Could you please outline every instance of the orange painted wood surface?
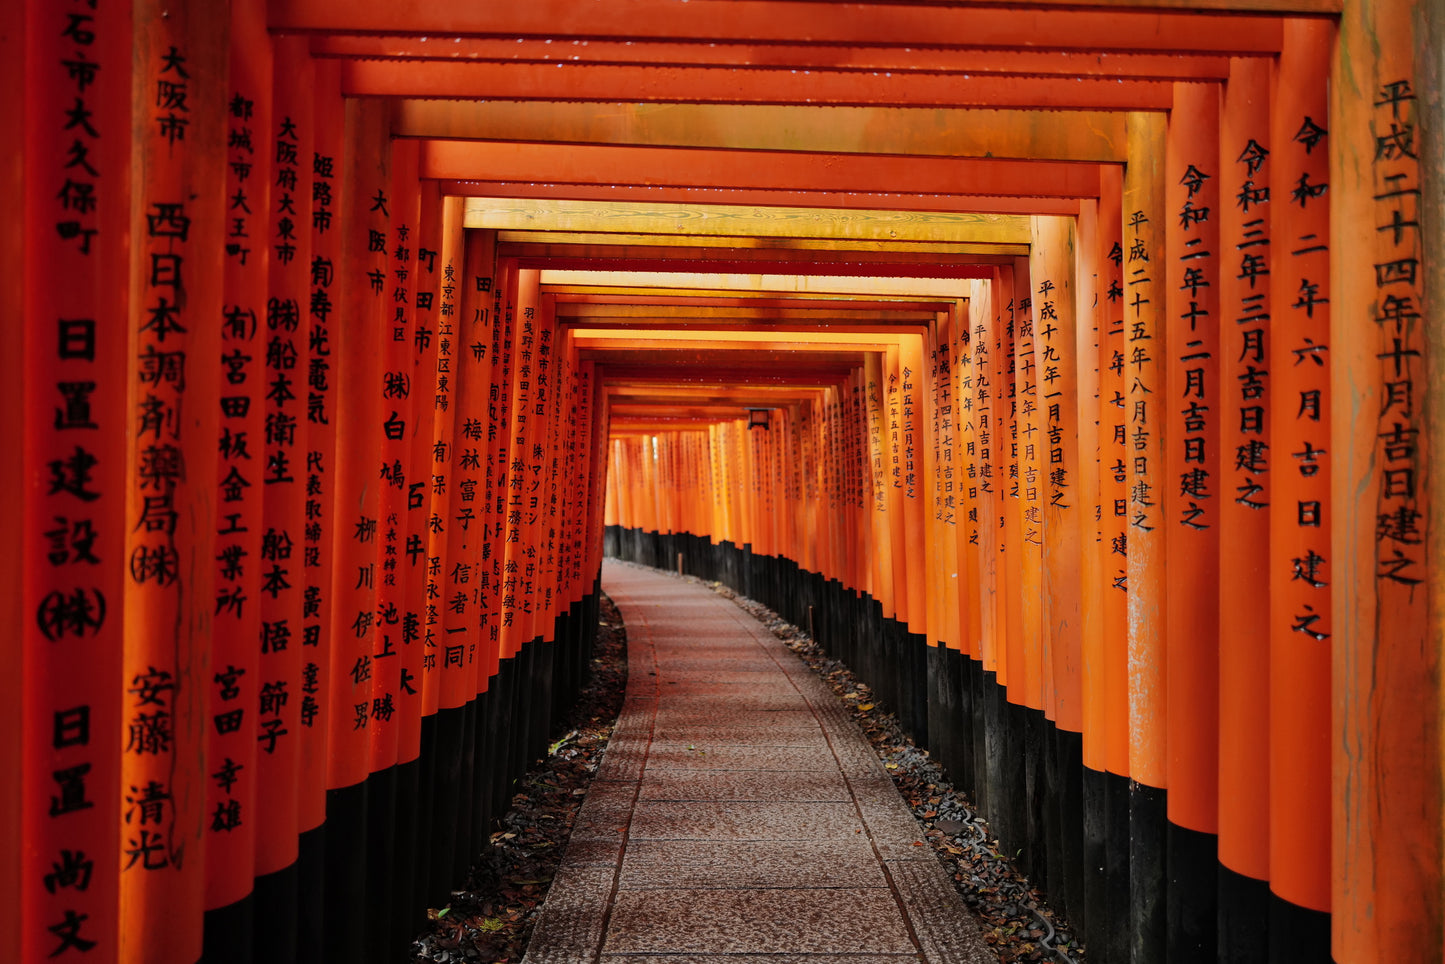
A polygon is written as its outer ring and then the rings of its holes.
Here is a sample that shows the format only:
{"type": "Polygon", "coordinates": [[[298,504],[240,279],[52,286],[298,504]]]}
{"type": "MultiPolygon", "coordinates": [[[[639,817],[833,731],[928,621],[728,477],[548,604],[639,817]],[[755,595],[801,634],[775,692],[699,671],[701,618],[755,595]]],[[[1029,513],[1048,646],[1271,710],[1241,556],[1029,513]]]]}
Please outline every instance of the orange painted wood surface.
{"type": "Polygon", "coordinates": [[[1334,635],[1331,597],[1337,581],[1330,550],[1332,524],[1330,426],[1332,353],[1331,349],[1330,210],[1318,185],[1329,183],[1329,135],[1312,118],[1328,115],[1326,79],[1333,29],[1323,25],[1287,28],[1272,108],[1272,166],[1269,365],[1274,403],[1269,410],[1273,510],[1270,516],[1270,879],[1273,892],[1299,905],[1322,911],[1330,909],[1330,816],[1317,802],[1330,794],[1330,640],[1334,635]]]}
{"type": "Polygon", "coordinates": [[[1221,466],[1219,377],[1221,316],[1217,293],[1221,259],[1219,216],[1222,204],[1219,165],[1219,88],[1216,84],[1178,83],[1166,141],[1165,198],[1165,321],[1168,331],[1166,371],[1167,395],[1163,407],[1166,442],[1163,498],[1166,559],[1165,585],[1167,774],[1169,818],[1177,825],[1210,834],[1217,831],[1218,792],[1219,515],[1221,466]]]}
{"type": "Polygon", "coordinates": [[[1271,193],[1271,72],[1260,61],[1236,60],[1221,103],[1219,169],[1221,269],[1217,272],[1220,339],[1219,372],[1220,478],[1218,504],[1220,565],[1219,574],[1219,844],[1221,864],[1257,880],[1269,879],[1269,744],[1259,736],[1268,729],[1270,685],[1269,646],[1270,599],[1260,597],[1269,577],[1269,519],[1273,509],[1268,464],[1255,458],[1257,447],[1268,444],[1268,410],[1273,401],[1269,390],[1270,286],[1242,265],[1269,258],[1271,193]]]}
{"type": "Polygon", "coordinates": [[[1164,308],[1165,221],[1170,217],[1164,198],[1165,121],[1159,115],[1129,114],[1130,155],[1123,182],[1124,387],[1128,457],[1127,534],[1129,735],[1129,776],[1158,789],[1167,786],[1165,604],[1165,524],[1163,491],[1170,482],[1166,473],[1165,427],[1167,406],[1164,372],[1170,342],[1164,308]]]}
{"type": "Polygon", "coordinates": [[[133,7],[136,85],[157,94],[132,103],[134,186],[131,221],[130,322],[134,360],[127,407],[135,429],[128,435],[122,714],[120,948],[121,961],[192,960],[200,955],[206,843],[212,816],[204,811],[210,773],[183,762],[204,759],[208,731],[235,723],[244,731],[254,677],[237,680],[237,690],[216,679],[209,646],[213,626],[254,605],[215,578],[223,498],[244,498],[257,481],[237,475],[226,494],[218,493],[216,442],[220,427],[221,371],[223,298],[222,253],[227,229],[226,156],[227,23],[193,3],[168,5],[164,18],[159,4],[139,3],[133,7]]]}
{"type": "Polygon", "coordinates": [[[1035,316],[1035,339],[1040,427],[1038,434],[1042,540],[1041,633],[1047,641],[1045,674],[1051,681],[1046,702],[1059,729],[1080,734],[1083,729],[1082,557],[1084,546],[1084,517],[1088,509],[1082,480],[1086,470],[1082,452],[1080,368],[1086,363],[1078,355],[1079,289],[1075,274],[1077,226],[1064,219],[1035,218],[1029,273],[1035,316]]]}
{"type": "Polygon", "coordinates": [[[1341,20],[1331,74],[1330,127],[1330,393],[1336,407],[1330,424],[1333,602],[1331,620],[1333,853],[1330,871],[1334,956],[1345,963],[1410,955],[1412,940],[1434,949],[1441,941],[1440,726],[1431,709],[1440,707],[1439,588],[1430,493],[1439,489],[1440,473],[1432,471],[1430,427],[1438,424],[1439,312],[1438,230],[1427,227],[1440,208],[1438,136],[1438,78],[1438,24],[1420,22],[1429,8],[1390,3],[1349,8],[1341,20]]]}
{"type": "Polygon", "coordinates": [[[42,2],[9,5],[4,14],[6,79],[23,83],[24,97],[7,96],[4,111],[16,135],[0,169],[18,207],[0,237],[20,283],[6,286],[5,389],[12,417],[5,432],[15,459],[31,470],[3,472],[6,504],[21,507],[1,570],[5,581],[6,668],[22,674],[25,684],[8,703],[4,760],[19,777],[0,811],[5,856],[3,945],[13,959],[31,964],[66,953],[112,963],[120,958],[122,712],[129,709],[122,681],[129,405],[127,390],[132,364],[129,340],[131,146],[123,134],[130,114],[132,23],[128,9],[109,6],[83,21],[80,34],[68,37],[69,13],[42,2]],[[95,85],[93,75],[69,71],[65,62],[83,58],[118,78],[113,85],[95,85]],[[90,127],[67,131],[67,113],[78,105],[91,115],[90,127]],[[76,151],[87,162],[67,171],[76,151]]]}

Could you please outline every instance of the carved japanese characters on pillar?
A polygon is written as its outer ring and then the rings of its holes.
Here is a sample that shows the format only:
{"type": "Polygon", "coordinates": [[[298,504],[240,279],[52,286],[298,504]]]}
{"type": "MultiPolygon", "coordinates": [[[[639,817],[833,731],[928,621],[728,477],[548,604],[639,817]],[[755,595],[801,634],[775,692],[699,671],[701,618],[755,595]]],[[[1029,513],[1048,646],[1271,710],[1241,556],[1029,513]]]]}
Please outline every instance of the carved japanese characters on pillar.
{"type": "Polygon", "coordinates": [[[31,2],[10,22],[30,20],[17,42],[28,45],[25,129],[12,131],[9,149],[23,152],[28,196],[8,200],[23,207],[22,263],[8,266],[22,275],[12,289],[24,303],[24,316],[5,318],[25,352],[14,364],[25,377],[25,411],[8,413],[25,448],[6,454],[31,468],[17,484],[25,505],[12,507],[21,545],[17,639],[6,640],[26,674],[9,698],[20,703],[22,775],[10,774],[9,793],[20,798],[19,865],[5,869],[24,897],[14,914],[21,932],[4,938],[7,947],[19,946],[24,961],[116,960],[118,836],[123,713],[132,702],[121,686],[127,441],[126,380],[133,363],[127,352],[128,124],[131,87],[130,13],[123,4],[65,5],[31,2]]]}

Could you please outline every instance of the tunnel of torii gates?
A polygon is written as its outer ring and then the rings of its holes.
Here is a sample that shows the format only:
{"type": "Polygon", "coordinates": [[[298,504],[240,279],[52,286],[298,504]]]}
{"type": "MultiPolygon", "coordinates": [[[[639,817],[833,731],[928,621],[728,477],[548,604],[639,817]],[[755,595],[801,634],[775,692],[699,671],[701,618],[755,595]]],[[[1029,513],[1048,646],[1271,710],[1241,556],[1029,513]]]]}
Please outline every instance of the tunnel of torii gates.
{"type": "Polygon", "coordinates": [[[1438,489],[1428,458],[1441,378],[1445,4],[1324,0],[992,4],[667,0],[397,3],[385,0],[22,0],[0,4],[0,180],[13,208],[0,224],[0,397],[7,524],[0,528],[1,772],[21,775],[0,798],[0,961],[375,961],[395,959],[430,907],[443,905],[586,672],[603,551],[724,581],[770,604],[853,665],[940,762],[1087,941],[1089,961],[1428,961],[1442,958],[1441,690],[1438,489]]]}

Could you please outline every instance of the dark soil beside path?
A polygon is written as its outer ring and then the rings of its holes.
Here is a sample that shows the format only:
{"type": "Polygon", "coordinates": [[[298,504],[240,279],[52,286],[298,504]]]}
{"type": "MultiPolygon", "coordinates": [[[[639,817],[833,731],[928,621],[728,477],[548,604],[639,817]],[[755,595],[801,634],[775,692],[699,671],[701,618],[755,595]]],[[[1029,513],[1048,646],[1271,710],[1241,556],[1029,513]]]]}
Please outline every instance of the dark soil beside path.
{"type": "Polygon", "coordinates": [[[597,769],[623,703],[627,679],[625,632],[615,606],[604,594],[590,678],[564,724],[553,735],[550,755],[520,779],[510,809],[473,865],[465,888],[454,892],[449,905],[429,910],[427,926],[414,942],[404,961],[492,964],[521,961],[537,914],[563,855],[574,821],[597,769]]]}

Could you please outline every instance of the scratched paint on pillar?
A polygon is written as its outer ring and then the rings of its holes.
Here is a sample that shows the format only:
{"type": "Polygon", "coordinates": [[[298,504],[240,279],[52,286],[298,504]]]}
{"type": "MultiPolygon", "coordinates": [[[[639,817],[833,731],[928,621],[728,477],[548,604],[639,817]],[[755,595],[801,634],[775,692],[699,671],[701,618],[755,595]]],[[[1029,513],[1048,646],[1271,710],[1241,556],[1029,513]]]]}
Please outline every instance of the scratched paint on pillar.
{"type": "Polygon", "coordinates": [[[1415,592],[1427,577],[1422,538],[1426,520],[1422,502],[1424,457],[1418,399],[1424,368],[1424,338],[1421,310],[1426,301],[1422,270],[1427,254],[1420,218],[1420,165],[1416,149],[1418,98],[1409,76],[1383,77],[1374,99],[1372,172],[1378,191],[1374,199],[1382,256],[1373,266],[1376,295],[1374,321],[1380,333],[1379,369],[1382,389],[1375,447],[1378,477],[1375,577],[1382,610],[1418,612],[1424,605],[1424,594],[1415,592]]]}
{"type": "Polygon", "coordinates": [[[136,7],[138,91],[133,112],[138,193],[132,205],[132,422],[127,558],[121,826],[121,960],[193,958],[200,954],[209,768],[191,764],[204,759],[209,732],[243,732],[251,722],[250,699],[219,705],[210,659],[213,626],[255,617],[253,592],[241,579],[217,581],[218,532],[237,505],[254,505],[250,491],[260,476],[235,465],[219,478],[216,446],[222,418],[246,415],[254,392],[230,384],[222,355],[233,350],[224,332],[223,271],[226,207],[226,19],[205,17],[195,5],[172,8],[168,19],[144,5],[136,7]]]}
{"type": "Polygon", "coordinates": [[[1129,115],[1129,162],[1125,171],[1122,208],[1124,265],[1126,422],[1129,451],[1128,656],[1130,776],[1152,787],[1166,787],[1166,724],[1165,575],[1166,555],[1161,491],[1165,481],[1166,407],[1164,368],[1167,361],[1168,333],[1163,314],[1166,259],[1164,190],[1165,118],[1152,114],[1129,115]]]}
{"type": "Polygon", "coordinates": [[[11,794],[21,794],[21,865],[5,869],[20,885],[19,942],[25,961],[84,959],[115,961],[117,952],[117,887],[121,722],[122,595],[125,539],[126,377],[129,367],[125,295],[128,159],[123,150],[131,90],[129,15],[123,4],[106,3],[90,9],[31,2],[21,16],[29,19],[26,130],[11,132],[32,170],[30,196],[10,200],[24,206],[23,271],[25,342],[26,412],[8,414],[23,421],[24,451],[7,453],[30,468],[24,488],[21,575],[23,622],[14,626],[16,652],[24,652],[25,684],[10,697],[22,703],[23,776],[11,775],[11,794]]]}

